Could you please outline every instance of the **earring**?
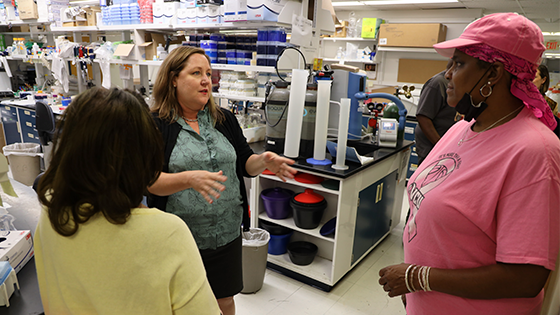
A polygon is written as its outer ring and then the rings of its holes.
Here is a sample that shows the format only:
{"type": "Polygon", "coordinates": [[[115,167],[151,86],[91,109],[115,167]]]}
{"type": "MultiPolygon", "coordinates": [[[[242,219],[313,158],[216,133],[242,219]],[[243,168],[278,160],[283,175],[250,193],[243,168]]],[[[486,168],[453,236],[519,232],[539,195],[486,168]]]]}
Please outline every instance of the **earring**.
{"type": "Polygon", "coordinates": [[[489,82],[481,87],[479,91],[480,91],[481,96],[487,98],[491,95],[493,91],[492,88],[490,80],[489,82]],[[490,91],[486,94],[483,93],[484,88],[486,88],[486,86],[489,90],[490,91]]]}

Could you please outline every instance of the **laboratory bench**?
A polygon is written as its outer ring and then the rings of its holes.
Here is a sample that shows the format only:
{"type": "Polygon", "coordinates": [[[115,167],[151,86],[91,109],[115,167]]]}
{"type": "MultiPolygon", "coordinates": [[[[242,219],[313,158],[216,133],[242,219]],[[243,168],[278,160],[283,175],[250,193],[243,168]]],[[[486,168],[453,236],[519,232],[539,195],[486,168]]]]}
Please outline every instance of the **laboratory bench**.
{"type": "MultiPolygon", "coordinates": [[[[306,184],[290,179],[284,182],[275,176],[261,174],[251,180],[249,196],[251,213],[251,227],[257,227],[260,220],[275,223],[293,230],[290,242],[305,241],[315,244],[318,248],[318,253],[311,265],[303,266],[292,264],[288,254],[278,255],[268,254],[267,267],[325,291],[330,291],[340,279],[359,263],[363,258],[381,242],[400,221],[401,208],[405,187],[411,147],[415,142],[400,139],[395,148],[382,148],[364,142],[348,141],[348,147],[355,147],[359,154],[374,158],[371,162],[364,165],[346,160],[347,170],[335,170],[330,165],[324,166],[308,164],[305,159],[295,159],[294,168],[300,172],[318,176],[338,184],[338,191],[319,184],[306,184]],[[327,207],[317,228],[313,229],[303,229],[295,225],[292,217],[280,220],[269,218],[260,195],[263,190],[278,187],[291,190],[296,194],[310,188],[324,197],[327,202],[327,207]],[[336,216],[335,234],[325,236],[320,233],[321,227],[336,216]]],[[[264,152],[264,142],[250,144],[256,153],[264,152]]]]}

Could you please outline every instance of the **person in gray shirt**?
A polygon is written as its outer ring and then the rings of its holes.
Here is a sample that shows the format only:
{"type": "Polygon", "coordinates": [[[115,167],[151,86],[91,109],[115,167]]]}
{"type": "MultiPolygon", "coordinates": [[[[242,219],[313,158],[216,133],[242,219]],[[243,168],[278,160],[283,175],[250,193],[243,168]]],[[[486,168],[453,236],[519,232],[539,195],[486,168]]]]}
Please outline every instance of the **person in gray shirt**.
{"type": "Polygon", "coordinates": [[[455,108],[448,106],[447,101],[447,95],[446,91],[448,82],[445,78],[445,74],[452,64],[451,58],[445,70],[435,75],[426,82],[421,90],[419,103],[417,109],[416,117],[419,122],[415,129],[416,149],[418,156],[418,164],[420,165],[435,145],[447,130],[456,122],[455,118],[456,112],[455,108]]]}

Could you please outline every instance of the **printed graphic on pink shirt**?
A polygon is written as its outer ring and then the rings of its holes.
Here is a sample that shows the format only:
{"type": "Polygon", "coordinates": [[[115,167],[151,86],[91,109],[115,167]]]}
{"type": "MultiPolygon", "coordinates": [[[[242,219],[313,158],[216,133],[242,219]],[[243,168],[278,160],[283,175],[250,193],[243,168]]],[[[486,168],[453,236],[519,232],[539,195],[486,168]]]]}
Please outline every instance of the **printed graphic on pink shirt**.
{"type": "Polygon", "coordinates": [[[435,161],[422,170],[416,177],[413,182],[409,184],[407,188],[409,197],[411,202],[410,219],[408,225],[408,239],[409,243],[417,234],[416,217],[418,211],[427,193],[445,181],[455,169],[459,168],[462,159],[455,153],[450,153],[448,154],[442,155],[435,161]]]}

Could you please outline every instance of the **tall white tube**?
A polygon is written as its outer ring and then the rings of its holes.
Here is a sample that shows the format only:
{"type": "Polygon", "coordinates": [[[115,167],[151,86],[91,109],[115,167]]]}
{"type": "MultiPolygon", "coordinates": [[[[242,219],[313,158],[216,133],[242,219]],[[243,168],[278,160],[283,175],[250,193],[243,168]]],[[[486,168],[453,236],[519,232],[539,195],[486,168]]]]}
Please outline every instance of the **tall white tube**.
{"type": "Polygon", "coordinates": [[[315,132],[314,147],[314,154],[313,156],[315,160],[324,160],[326,157],[326,148],[327,134],[329,115],[329,110],[332,80],[318,80],[316,112],[315,132]]]}
{"type": "Polygon", "coordinates": [[[307,79],[309,74],[307,70],[299,69],[292,69],[292,77],[288,110],[286,130],[285,140],[284,155],[288,157],[295,158],[299,157],[299,151],[302,127],[302,123],[304,111],[305,94],[307,85],[307,79]]]}
{"type": "Polygon", "coordinates": [[[345,165],[346,153],[348,130],[349,120],[351,103],[351,99],[347,98],[341,98],[340,106],[340,110],[338,130],[337,149],[336,164],[331,167],[338,170],[344,170],[349,168],[345,165]]]}

